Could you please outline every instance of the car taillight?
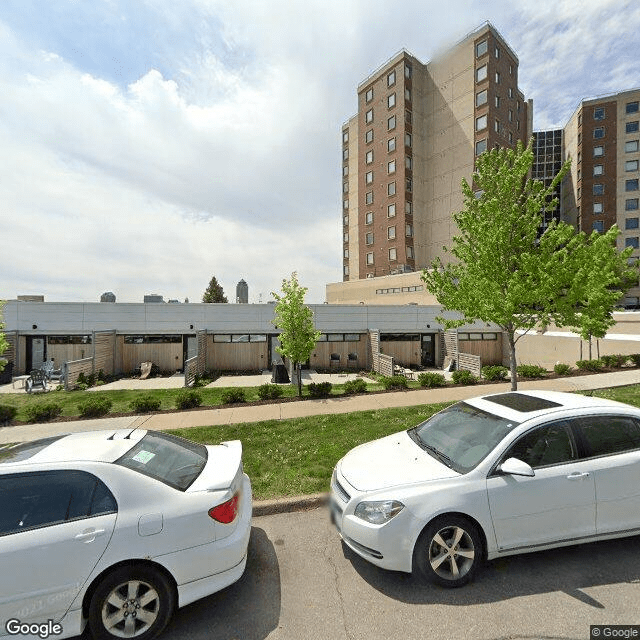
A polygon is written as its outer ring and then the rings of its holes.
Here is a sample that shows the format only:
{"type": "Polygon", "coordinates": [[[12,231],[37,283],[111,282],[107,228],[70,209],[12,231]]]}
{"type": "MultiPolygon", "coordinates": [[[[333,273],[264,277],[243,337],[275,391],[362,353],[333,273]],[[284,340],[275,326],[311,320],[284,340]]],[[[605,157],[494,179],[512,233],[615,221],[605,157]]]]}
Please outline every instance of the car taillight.
{"type": "Polygon", "coordinates": [[[208,513],[211,518],[221,523],[226,524],[232,523],[236,518],[238,514],[239,494],[235,494],[231,499],[209,510],[208,513]]]}

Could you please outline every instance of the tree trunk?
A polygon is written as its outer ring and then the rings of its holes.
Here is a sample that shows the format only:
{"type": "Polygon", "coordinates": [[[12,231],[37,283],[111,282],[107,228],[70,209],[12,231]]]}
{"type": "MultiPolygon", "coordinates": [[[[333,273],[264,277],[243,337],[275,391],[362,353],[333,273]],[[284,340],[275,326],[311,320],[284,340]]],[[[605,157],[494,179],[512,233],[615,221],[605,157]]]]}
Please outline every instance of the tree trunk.
{"type": "Polygon", "coordinates": [[[507,334],[509,343],[510,357],[511,385],[511,390],[516,392],[517,388],[517,374],[516,351],[514,333],[514,329],[508,329],[507,334]]]}
{"type": "Polygon", "coordinates": [[[301,364],[296,362],[294,362],[294,368],[296,373],[298,386],[298,397],[302,397],[302,392],[301,371],[301,364]]]}

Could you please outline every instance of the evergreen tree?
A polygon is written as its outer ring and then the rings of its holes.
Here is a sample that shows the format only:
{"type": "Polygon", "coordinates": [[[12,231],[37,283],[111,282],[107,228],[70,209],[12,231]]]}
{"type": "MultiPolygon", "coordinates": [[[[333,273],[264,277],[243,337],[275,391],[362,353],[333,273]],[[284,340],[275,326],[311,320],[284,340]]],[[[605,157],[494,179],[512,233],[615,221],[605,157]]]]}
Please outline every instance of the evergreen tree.
{"type": "Polygon", "coordinates": [[[229,303],[224,293],[222,286],[218,282],[215,276],[213,276],[210,281],[208,286],[203,295],[202,300],[203,303],[229,303]]]}

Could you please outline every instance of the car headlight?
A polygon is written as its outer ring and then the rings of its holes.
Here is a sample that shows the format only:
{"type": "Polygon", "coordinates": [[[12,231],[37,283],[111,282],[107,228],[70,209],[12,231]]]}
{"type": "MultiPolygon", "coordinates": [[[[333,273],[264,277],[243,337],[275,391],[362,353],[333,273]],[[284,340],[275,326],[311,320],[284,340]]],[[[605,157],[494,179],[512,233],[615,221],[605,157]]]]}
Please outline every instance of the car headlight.
{"type": "Polygon", "coordinates": [[[367,501],[359,503],[355,510],[355,516],[373,524],[383,524],[389,521],[401,511],[405,506],[400,502],[395,500],[388,500],[384,501],[367,501]]]}

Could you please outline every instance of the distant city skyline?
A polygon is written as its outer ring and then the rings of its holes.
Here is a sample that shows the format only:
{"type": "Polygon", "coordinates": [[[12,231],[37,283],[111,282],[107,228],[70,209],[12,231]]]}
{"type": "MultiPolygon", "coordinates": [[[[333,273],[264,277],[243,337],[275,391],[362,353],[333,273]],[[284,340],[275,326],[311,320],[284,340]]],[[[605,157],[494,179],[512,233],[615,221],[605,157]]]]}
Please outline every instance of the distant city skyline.
{"type": "Polygon", "coordinates": [[[250,285],[249,302],[268,302],[294,270],[308,291],[307,303],[322,303],[325,298],[325,284],[342,280],[340,248],[342,238],[340,126],[358,111],[355,87],[371,72],[404,48],[426,63],[488,20],[495,26],[519,57],[519,83],[525,96],[533,99],[533,130],[563,127],[583,99],[640,87],[637,53],[640,36],[640,6],[627,0],[539,1],[471,3],[455,0],[444,6],[431,0],[404,3],[322,2],[187,0],[176,5],[165,0],[153,3],[4,0],[0,5],[0,143],[2,147],[0,192],[6,265],[0,274],[0,299],[42,293],[47,301],[97,301],[103,291],[112,291],[119,302],[139,302],[147,292],[161,292],[165,299],[199,301],[213,273],[231,300],[240,273],[250,285]]]}

